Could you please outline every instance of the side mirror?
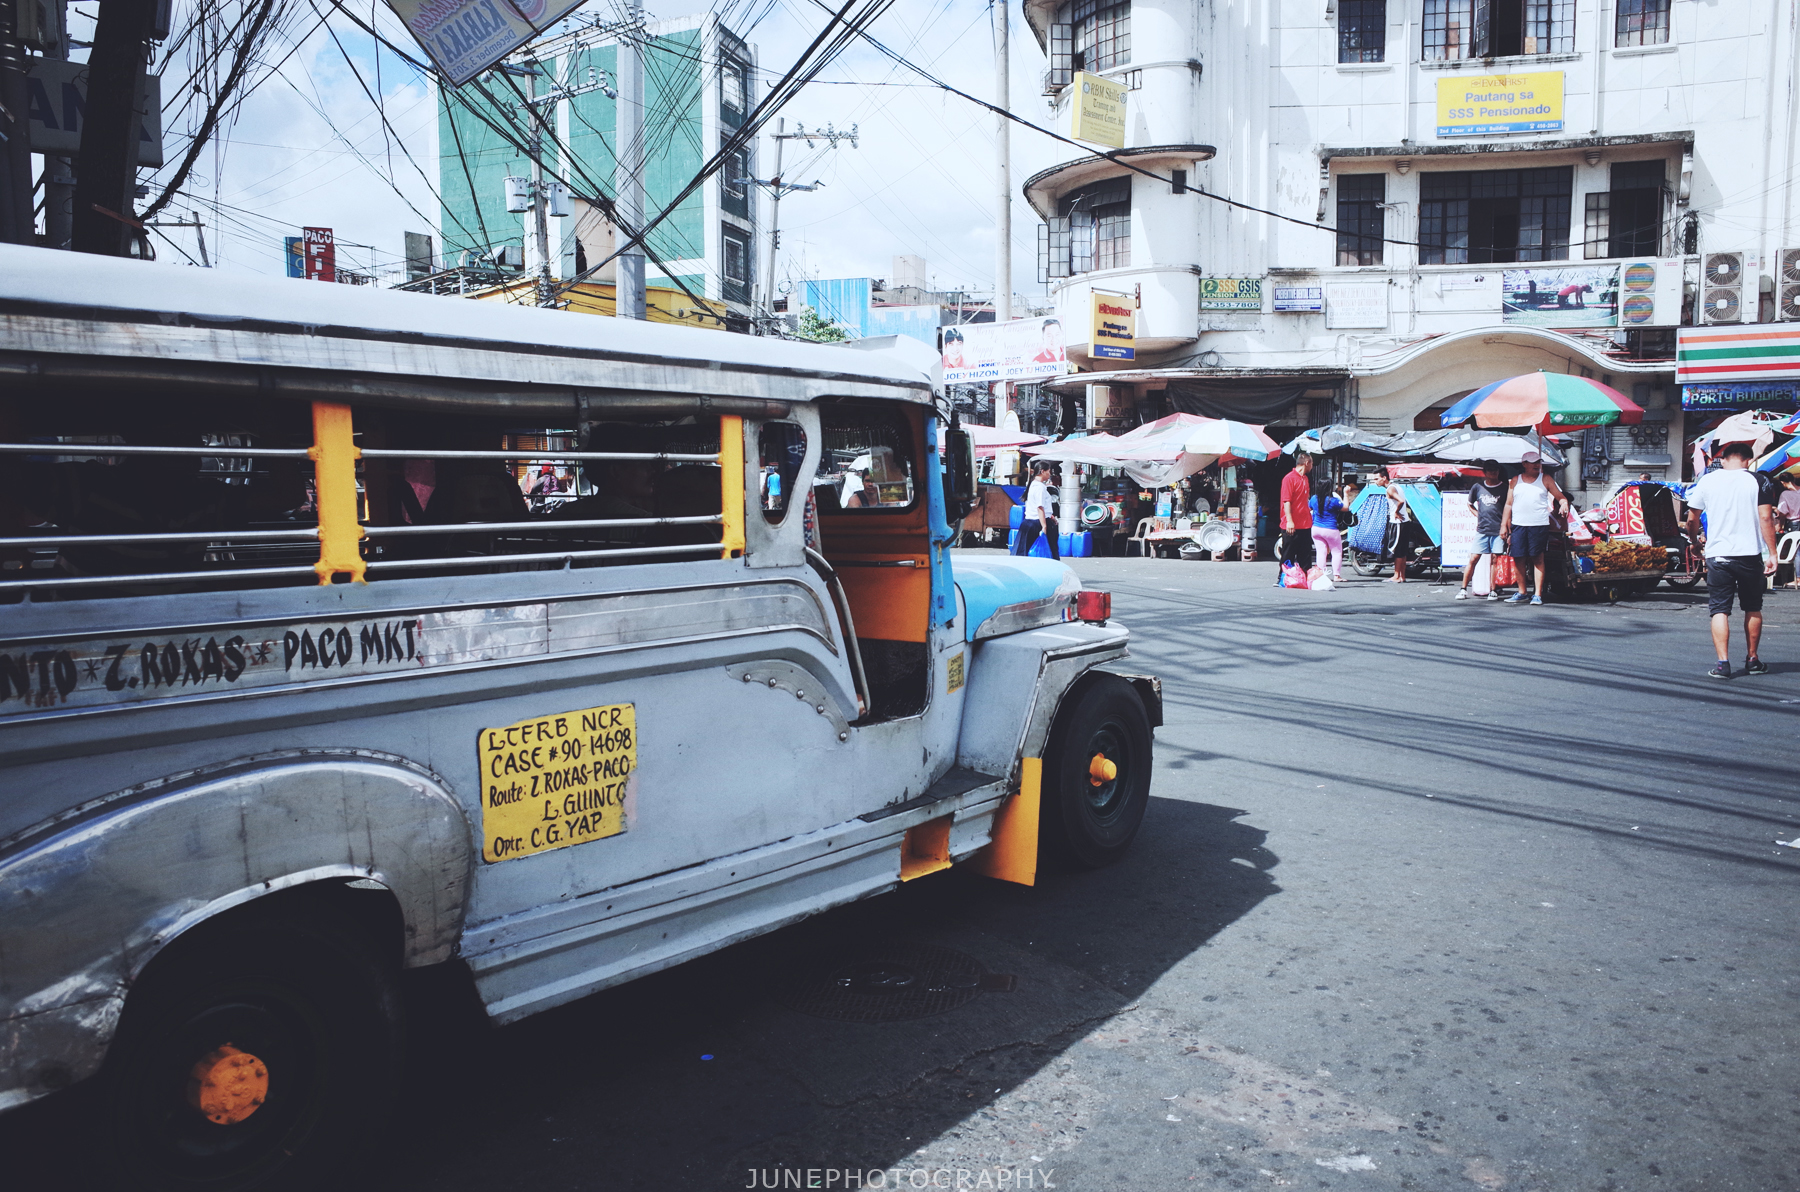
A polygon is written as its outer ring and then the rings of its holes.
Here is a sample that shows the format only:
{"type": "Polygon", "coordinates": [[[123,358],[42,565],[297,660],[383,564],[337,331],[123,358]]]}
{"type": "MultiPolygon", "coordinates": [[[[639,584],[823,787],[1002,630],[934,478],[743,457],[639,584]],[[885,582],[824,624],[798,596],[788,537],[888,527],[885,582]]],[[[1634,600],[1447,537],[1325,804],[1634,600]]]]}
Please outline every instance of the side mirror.
{"type": "Polygon", "coordinates": [[[973,509],[979,500],[974,437],[960,428],[946,429],[943,449],[946,516],[954,529],[973,509]]]}

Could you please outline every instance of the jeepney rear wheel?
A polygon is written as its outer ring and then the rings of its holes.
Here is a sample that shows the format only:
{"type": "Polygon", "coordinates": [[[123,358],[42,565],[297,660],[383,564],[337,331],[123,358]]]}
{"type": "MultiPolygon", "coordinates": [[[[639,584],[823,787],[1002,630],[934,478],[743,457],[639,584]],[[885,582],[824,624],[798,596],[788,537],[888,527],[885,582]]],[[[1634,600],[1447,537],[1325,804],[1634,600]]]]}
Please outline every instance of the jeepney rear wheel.
{"type": "Polygon", "coordinates": [[[375,1136],[400,1079],[402,1024],[396,966],[356,933],[298,920],[261,920],[176,943],[155,961],[129,999],[104,1070],[97,1113],[104,1131],[98,1156],[108,1181],[122,1187],[186,1192],[318,1188],[345,1178],[346,1164],[375,1136]]]}
{"type": "Polygon", "coordinates": [[[1152,760],[1152,734],[1142,700],[1127,680],[1108,674],[1096,675],[1059,714],[1045,759],[1042,824],[1054,854],[1081,867],[1096,868],[1115,862],[1127,852],[1139,828],[1147,806],[1152,760]]]}

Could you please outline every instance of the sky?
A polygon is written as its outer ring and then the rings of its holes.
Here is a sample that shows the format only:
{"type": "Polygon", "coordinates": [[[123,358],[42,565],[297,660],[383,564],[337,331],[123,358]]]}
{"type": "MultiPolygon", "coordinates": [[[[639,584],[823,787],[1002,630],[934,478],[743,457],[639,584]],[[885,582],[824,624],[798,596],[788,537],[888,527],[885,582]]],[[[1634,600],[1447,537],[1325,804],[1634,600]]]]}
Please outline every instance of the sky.
{"type": "MultiPolygon", "coordinates": [[[[401,267],[405,231],[436,231],[436,109],[428,80],[327,6],[291,0],[287,28],[263,58],[268,71],[201,157],[183,192],[160,219],[201,218],[214,267],[276,275],[284,273],[283,238],[309,225],[334,228],[341,267],[392,275],[401,267]]],[[[824,183],[819,191],[792,194],[783,201],[779,278],[892,277],[894,255],[922,255],[933,287],[990,295],[993,289],[997,151],[994,114],[927,83],[859,40],[781,111],[789,126],[858,128],[858,144],[811,150],[789,141],[783,173],[790,181],[824,183]]],[[[987,99],[996,93],[991,7],[976,0],[899,0],[870,30],[881,41],[957,87],[987,99]]],[[[813,0],[728,1],[736,31],[756,47],[764,85],[786,71],[829,18],[813,0]]],[[[1036,277],[1037,219],[1019,195],[1020,181],[1075,152],[1016,124],[1012,139],[1014,293],[1042,296],[1036,277]]],[[[1036,124],[1051,119],[1037,86],[1045,61],[1017,6],[1011,11],[1011,108],[1036,124]]],[[[149,180],[158,194],[187,145],[176,82],[165,83],[167,165],[149,180]]],[[[160,260],[185,264],[200,257],[194,229],[165,227],[154,241],[160,260]]],[[[371,18],[394,43],[412,48],[411,38],[384,5],[369,0],[371,18]]],[[[660,0],[647,6],[652,20],[701,12],[706,0],[660,0]]],[[[85,39],[94,7],[71,5],[71,35],[85,39]]],[[[765,134],[758,148],[758,174],[767,177],[771,145],[765,134]]],[[[192,0],[176,0],[178,17],[192,0]]]]}

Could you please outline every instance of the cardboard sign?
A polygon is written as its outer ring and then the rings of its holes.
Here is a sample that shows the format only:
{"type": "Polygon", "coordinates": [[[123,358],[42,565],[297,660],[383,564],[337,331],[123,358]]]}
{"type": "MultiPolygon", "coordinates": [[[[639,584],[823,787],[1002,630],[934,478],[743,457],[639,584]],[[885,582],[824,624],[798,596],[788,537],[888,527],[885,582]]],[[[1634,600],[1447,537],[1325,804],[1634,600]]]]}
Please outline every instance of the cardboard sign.
{"type": "Polygon", "coordinates": [[[1072,138],[1117,148],[1125,147],[1127,92],[1126,86],[1087,72],[1075,72],[1072,88],[1072,138]]]}
{"type": "Polygon", "coordinates": [[[553,714],[479,732],[477,752],[482,784],[483,859],[490,863],[576,845],[625,832],[638,750],[634,704],[621,704],[553,714]]]}

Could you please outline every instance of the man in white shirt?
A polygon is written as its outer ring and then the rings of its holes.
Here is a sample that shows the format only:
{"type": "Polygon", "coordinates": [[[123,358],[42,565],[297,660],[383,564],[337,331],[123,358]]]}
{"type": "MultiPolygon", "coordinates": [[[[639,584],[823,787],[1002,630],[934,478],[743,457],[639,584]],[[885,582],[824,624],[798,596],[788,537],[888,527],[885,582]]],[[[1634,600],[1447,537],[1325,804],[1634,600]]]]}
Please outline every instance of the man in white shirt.
{"type": "Polygon", "coordinates": [[[1053,471],[1048,462],[1036,462],[1032,468],[1032,478],[1027,488],[1022,521],[1013,553],[1022,556],[1028,555],[1040,533],[1046,534],[1050,557],[1060,559],[1056,520],[1052,514],[1049,480],[1053,471]]]}
{"type": "Polygon", "coordinates": [[[1773,497],[1747,468],[1754,452],[1751,443],[1726,443],[1720,450],[1720,468],[1701,477],[1686,496],[1690,532],[1700,535],[1706,557],[1711,635],[1718,660],[1707,676],[1718,679],[1732,678],[1729,660],[1729,626],[1734,596],[1742,605],[1747,646],[1746,675],[1769,673],[1759,656],[1763,597],[1768,577],[1776,571],[1774,522],[1771,507],[1773,497]],[[1707,515],[1705,533],[1700,533],[1700,513],[1707,515]]]}

